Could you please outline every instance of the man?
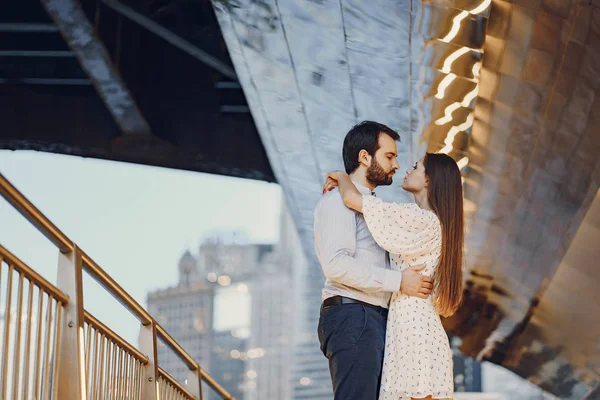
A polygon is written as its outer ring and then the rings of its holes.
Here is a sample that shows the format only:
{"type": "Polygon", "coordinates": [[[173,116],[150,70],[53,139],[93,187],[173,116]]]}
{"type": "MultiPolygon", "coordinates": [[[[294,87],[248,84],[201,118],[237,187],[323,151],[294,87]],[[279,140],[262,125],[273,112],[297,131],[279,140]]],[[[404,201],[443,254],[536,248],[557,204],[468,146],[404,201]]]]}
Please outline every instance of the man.
{"type": "MultiPolygon", "coordinates": [[[[388,303],[393,292],[400,291],[408,295],[427,299],[433,286],[431,278],[423,276],[419,273],[424,267],[413,267],[402,272],[390,270],[388,254],[379,247],[371,235],[361,214],[356,213],[345,206],[338,191],[334,191],[325,195],[316,206],[314,217],[314,229],[316,252],[326,278],[318,330],[322,353],[328,358],[335,400],[374,400],[378,399],[384,352],[388,303]]],[[[346,136],[343,145],[343,158],[346,172],[350,175],[358,190],[365,195],[374,195],[373,190],[378,186],[391,184],[393,175],[398,168],[396,142],[400,139],[398,133],[385,125],[370,121],[364,121],[351,129],[346,136]]]]}

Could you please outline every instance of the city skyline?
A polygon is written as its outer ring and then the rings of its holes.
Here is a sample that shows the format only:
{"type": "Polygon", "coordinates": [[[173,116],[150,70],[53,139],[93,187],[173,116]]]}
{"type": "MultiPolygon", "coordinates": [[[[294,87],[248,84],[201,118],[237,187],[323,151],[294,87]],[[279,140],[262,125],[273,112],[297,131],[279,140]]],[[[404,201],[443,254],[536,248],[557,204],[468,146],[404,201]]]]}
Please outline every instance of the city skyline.
{"type": "MultiPolygon", "coordinates": [[[[306,269],[299,238],[295,233],[292,218],[284,207],[280,219],[280,239],[275,245],[253,244],[238,240],[232,235],[209,238],[198,245],[196,255],[187,250],[178,261],[178,285],[162,288],[148,293],[149,311],[191,356],[235,397],[241,400],[257,400],[266,399],[291,400],[294,386],[293,371],[294,338],[302,328],[297,326],[295,295],[298,286],[292,278],[298,270],[306,269]]],[[[181,383],[187,378],[187,369],[168,348],[160,346],[158,354],[164,369],[181,383]]],[[[208,389],[204,394],[210,399],[215,398],[208,389]]]]}

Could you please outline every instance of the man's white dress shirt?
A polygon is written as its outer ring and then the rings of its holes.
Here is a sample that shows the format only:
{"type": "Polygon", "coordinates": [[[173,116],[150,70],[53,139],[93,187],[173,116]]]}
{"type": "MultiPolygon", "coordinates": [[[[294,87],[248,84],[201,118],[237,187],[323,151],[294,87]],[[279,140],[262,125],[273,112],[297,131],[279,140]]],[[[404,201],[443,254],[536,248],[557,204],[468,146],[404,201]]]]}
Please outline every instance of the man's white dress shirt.
{"type": "MultiPolygon", "coordinates": [[[[314,212],[314,233],[316,253],[326,278],[325,285],[322,294],[322,300],[338,295],[355,299],[377,306],[388,308],[391,293],[399,291],[402,276],[401,272],[391,270],[387,253],[375,241],[369,231],[362,215],[346,207],[338,190],[334,190],[324,195],[317,205],[314,212]]],[[[361,194],[373,194],[368,188],[355,182],[355,185],[361,194]]]]}

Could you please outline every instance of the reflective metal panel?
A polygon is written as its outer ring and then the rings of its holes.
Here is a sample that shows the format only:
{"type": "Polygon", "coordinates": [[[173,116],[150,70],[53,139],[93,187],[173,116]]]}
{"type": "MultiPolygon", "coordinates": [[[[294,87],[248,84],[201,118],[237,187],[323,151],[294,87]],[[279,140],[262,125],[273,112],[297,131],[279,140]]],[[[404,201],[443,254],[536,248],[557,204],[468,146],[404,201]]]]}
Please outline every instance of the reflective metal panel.
{"type": "Polygon", "coordinates": [[[467,245],[471,291],[461,316],[451,323],[463,337],[463,351],[501,364],[564,398],[581,399],[598,384],[600,373],[598,368],[600,324],[598,296],[587,296],[599,289],[599,274],[584,264],[593,261],[594,257],[582,257],[589,252],[598,258],[600,251],[591,244],[598,241],[598,232],[585,227],[593,224],[594,211],[588,209],[597,192],[600,178],[599,169],[600,139],[598,124],[600,71],[598,53],[600,46],[600,13],[597,7],[587,3],[549,2],[509,3],[495,0],[490,15],[490,25],[485,43],[480,95],[468,154],[471,168],[467,175],[465,196],[471,212],[467,245]],[[567,325],[563,313],[568,309],[571,314],[567,325]],[[587,286],[581,287],[583,269],[587,286]],[[565,296],[569,298],[567,305],[561,301],[565,296]]]}
{"type": "MultiPolygon", "coordinates": [[[[585,269],[592,290],[598,290],[600,273],[566,261],[576,233],[585,225],[587,210],[598,189],[600,142],[596,120],[600,106],[596,94],[600,85],[600,13],[595,3],[560,0],[432,0],[377,1],[213,0],[214,7],[240,80],[276,176],[284,188],[307,252],[312,254],[312,210],[318,199],[324,172],[342,167],[341,154],[342,137],[352,124],[364,119],[375,119],[399,130],[402,137],[400,165],[406,167],[426,151],[446,152],[456,159],[463,171],[467,222],[467,297],[457,316],[445,321],[447,328],[462,337],[464,353],[501,364],[564,398],[580,398],[593,390],[600,378],[598,370],[600,315],[583,311],[571,320],[590,333],[576,345],[564,329],[551,324],[565,321],[540,312],[558,301],[557,294],[563,287],[569,293],[579,291],[575,271],[569,284],[572,265],[585,269]],[[585,347],[584,356],[575,356],[585,347]]],[[[400,202],[410,200],[397,185],[380,191],[383,197],[400,202]]],[[[571,296],[573,308],[588,310],[589,296],[571,296]]],[[[600,302],[596,296],[589,310],[595,310],[600,302]]]]}
{"type": "Polygon", "coordinates": [[[481,87],[468,149],[469,166],[465,181],[465,196],[469,222],[467,240],[468,296],[458,316],[446,322],[449,328],[462,336],[464,352],[505,366],[564,399],[581,399],[597,387],[600,377],[599,361],[600,353],[600,297],[592,295],[600,289],[600,272],[589,265],[600,257],[600,249],[592,244],[599,241],[598,231],[589,227],[597,225],[596,211],[589,208],[597,193],[600,180],[600,136],[598,123],[600,76],[599,50],[600,12],[592,4],[563,1],[515,2],[494,1],[490,13],[481,74],[481,87]]]}

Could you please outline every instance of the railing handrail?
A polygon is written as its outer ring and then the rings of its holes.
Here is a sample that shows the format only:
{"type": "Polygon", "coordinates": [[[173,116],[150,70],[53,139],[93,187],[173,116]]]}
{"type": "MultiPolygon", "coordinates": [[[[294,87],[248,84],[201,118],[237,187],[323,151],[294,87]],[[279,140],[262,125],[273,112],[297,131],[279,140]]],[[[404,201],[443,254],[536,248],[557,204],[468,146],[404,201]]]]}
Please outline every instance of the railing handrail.
{"type": "Polygon", "coordinates": [[[152,319],[151,315],[124,289],[90,257],[86,253],[82,251],[83,269],[102,286],[109,292],[130,311],[139,319],[142,324],[146,325],[150,323],[152,319]]]}
{"type": "Polygon", "coordinates": [[[45,236],[60,249],[61,253],[68,253],[74,249],[74,243],[64,234],[20,192],[0,173],[0,194],[33,225],[45,236]]]}
{"type": "Polygon", "coordinates": [[[203,380],[224,399],[229,400],[234,397],[223,388],[207,373],[200,366],[175,340],[171,337],[165,329],[156,322],[155,322],[157,334],[173,352],[177,354],[182,361],[184,361],[190,370],[199,372],[203,380]]]}
{"type": "Polygon", "coordinates": [[[156,322],[156,327],[158,336],[164,341],[166,345],[174,351],[186,364],[190,370],[198,370],[198,365],[192,357],[166,332],[166,330],[156,322]]]}
{"type": "MultiPolygon", "coordinates": [[[[68,253],[74,249],[74,242],[63,233],[36,207],[21,193],[0,172],[0,194],[33,225],[42,233],[64,253],[68,253]]],[[[128,309],[144,324],[149,324],[151,320],[150,314],[128,293],[90,257],[82,251],[83,267],[90,275],[128,309]]]]}
{"type": "MultiPolygon", "coordinates": [[[[80,249],[82,262],[82,268],[124,306],[138,318],[142,324],[146,326],[154,324],[158,335],[177,355],[188,367],[192,371],[197,372],[199,377],[203,380],[225,400],[235,399],[208,374],[200,366],[134,298],[126,291],[89,256],[80,249]]],[[[0,194],[20,213],[45,236],[64,254],[68,254],[75,250],[76,245],[13,185],[0,172],[0,194]]],[[[69,304],[69,297],[0,245],[0,251],[5,251],[8,259],[34,281],[44,286],[59,300],[65,304],[69,304]]],[[[96,328],[112,338],[132,354],[139,358],[143,362],[148,363],[148,358],[139,351],[86,311],[84,311],[84,318],[96,328]]],[[[159,368],[160,373],[172,379],[168,374],[159,368]]]]}
{"type": "Polygon", "coordinates": [[[199,368],[200,375],[203,380],[225,400],[234,400],[234,397],[229,393],[210,376],[210,375],[203,370],[205,369],[199,368]]]}
{"type": "Polygon", "coordinates": [[[23,274],[23,275],[43,289],[55,299],[65,305],[69,303],[69,297],[66,295],[54,285],[48,281],[4,247],[0,243],[0,263],[3,259],[8,261],[15,269],[23,274]]]}

